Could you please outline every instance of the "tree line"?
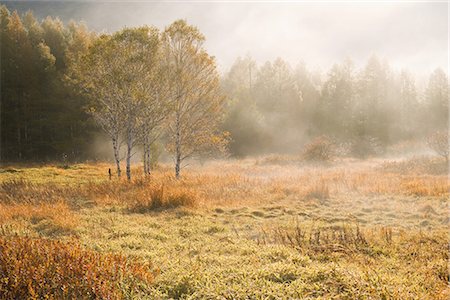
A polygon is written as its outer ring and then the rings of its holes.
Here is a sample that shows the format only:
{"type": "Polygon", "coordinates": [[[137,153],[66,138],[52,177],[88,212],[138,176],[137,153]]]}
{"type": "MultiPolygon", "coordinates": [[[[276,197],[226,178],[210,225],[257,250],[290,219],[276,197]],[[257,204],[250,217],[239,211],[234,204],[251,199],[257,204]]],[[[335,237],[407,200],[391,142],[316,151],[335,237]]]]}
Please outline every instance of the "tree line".
{"type": "Polygon", "coordinates": [[[88,151],[90,142],[98,131],[94,123],[84,108],[87,102],[70,87],[65,82],[64,78],[68,70],[69,63],[77,53],[86,49],[95,36],[83,25],[72,22],[65,26],[60,20],[49,17],[41,21],[36,20],[32,13],[28,12],[20,17],[16,11],[10,13],[3,4],[0,8],[0,63],[1,67],[0,80],[1,97],[0,116],[1,135],[0,156],[1,161],[57,160],[62,158],[63,154],[84,159],[89,157],[88,151]]]}
{"type": "Polygon", "coordinates": [[[154,142],[158,140],[173,157],[177,177],[184,162],[199,153],[203,156],[226,148],[228,141],[230,155],[241,156],[277,152],[296,152],[308,141],[315,137],[325,135],[343,143],[350,144],[355,154],[364,154],[405,139],[424,139],[437,130],[448,130],[448,78],[443,70],[437,69],[430,76],[425,88],[418,88],[413,75],[406,71],[397,72],[374,56],[369,59],[363,68],[356,68],[350,59],[335,65],[325,74],[309,71],[303,63],[293,67],[280,58],[259,66],[251,57],[239,58],[224,75],[219,75],[214,60],[203,47],[204,37],[199,30],[183,21],[176,21],[162,31],[150,26],[124,29],[112,34],[99,34],[92,32],[83,24],[72,22],[65,24],[60,19],[48,17],[38,22],[30,11],[21,16],[1,5],[1,106],[0,116],[1,134],[0,161],[33,161],[60,160],[64,155],[81,160],[94,158],[91,143],[99,136],[107,136],[111,141],[118,174],[122,172],[120,162],[124,158],[127,163],[126,172],[130,177],[130,160],[139,148],[142,152],[145,173],[149,173],[154,142]]]}
{"type": "Polygon", "coordinates": [[[223,128],[231,133],[232,139],[230,147],[232,153],[238,155],[259,154],[269,152],[298,152],[303,144],[318,136],[327,136],[340,143],[348,143],[354,155],[364,155],[376,150],[381,151],[388,146],[403,140],[424,140],[435,131],[448,131],[448,121],[449,85],[446,73],[441,69],[436,69],[430,76],[425,88],[421,89],[417,87],[414,76],[406,70],[399,72],[392,70],[387,63],[372,55],[364,67],[359,69],[349,60],[333,65],[326,75],[309,71],[303,63],[294,68],[281,58],[258,66],[250,56],[238,59],[222,79],[225,92],[231,100],[228,102],[227,113],[223,128]]]}

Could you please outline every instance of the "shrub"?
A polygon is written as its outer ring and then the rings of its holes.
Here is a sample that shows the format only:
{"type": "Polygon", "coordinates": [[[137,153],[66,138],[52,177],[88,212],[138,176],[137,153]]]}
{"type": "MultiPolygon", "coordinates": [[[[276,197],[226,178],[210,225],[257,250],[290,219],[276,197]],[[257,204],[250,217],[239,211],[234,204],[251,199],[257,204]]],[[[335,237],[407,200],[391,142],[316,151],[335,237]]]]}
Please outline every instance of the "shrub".
{"type": "Polygon", "coordinates": [[[305,160],[312,161],[328,161],[332,159],[334,155],[334,144],[327,136],[321,136],[316,138],[310,143],[306,145],[303,152],[303,156],[305,160]]]}
{"type": "Polygon", "coordinates": [[[428,138],[427,143],[430,148],[437,154],[445,158],[447,163],[448,163],[450,150],[448,138],[448,133],[443,131],[438,131],[433,134],[428,138]]]}
{"type": "Polygon", "coordinates": [[[150,265],[128,260],[126,257],[116,254],[102,254],[98,252],[84,249],[74,242],[68,243],[44,239],[33,239],[25,237],[16,237],[10,238],[0,237],[0,293],[5,299],[122,299],[127,294],[137,291],[142,284],[151,285],[156,274],[150,265]]]}

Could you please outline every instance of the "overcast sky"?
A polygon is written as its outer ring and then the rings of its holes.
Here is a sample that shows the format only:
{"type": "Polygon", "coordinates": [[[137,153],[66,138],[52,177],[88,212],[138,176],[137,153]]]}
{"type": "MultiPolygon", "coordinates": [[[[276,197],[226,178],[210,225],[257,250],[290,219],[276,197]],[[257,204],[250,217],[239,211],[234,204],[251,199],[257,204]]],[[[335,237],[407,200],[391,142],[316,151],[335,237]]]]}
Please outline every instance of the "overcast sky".
{"type": "Polygon", "coordinates": [[[373,54],[386,59],[396,69],[406,68],[416,73],[429,73],[438,66],[447,71],[448,63],[448,3],[442,2],[396,2],[392,3],[354,2],[331,3],[297,2],[204,2],[129,2],[125,1],[107,2],[13,2],[3,2],[10,8],[17,8],[23,11],[31,8],[41,18],[47,15],[59,16],[66,21],[70,18],[79,21],[83,19],[92,30],[112,32],[125,26],[136,26],[144,24],[154,25],[162,29],[176,19],[181,18],[198,27],[205,34],[207,41],[205,45],[209,52],[215,56],[221,70],[226,70],[238,56],[250,55],[260,63],[280,57],[295,65],[302,60],[312,69],[326,70],[334,63],[349,57],[359,65],[363,63],[373,54]]]}

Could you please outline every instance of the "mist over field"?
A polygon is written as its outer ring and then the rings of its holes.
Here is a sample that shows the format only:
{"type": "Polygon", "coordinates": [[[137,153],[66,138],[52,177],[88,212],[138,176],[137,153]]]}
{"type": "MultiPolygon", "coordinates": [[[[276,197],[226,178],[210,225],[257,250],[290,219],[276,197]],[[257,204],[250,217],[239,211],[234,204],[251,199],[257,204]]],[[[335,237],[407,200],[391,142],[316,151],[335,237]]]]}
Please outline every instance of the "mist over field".
{"type": "Polygon", "coordinates": [[[0,1],[0,299],[449,299],[449,138],[449,5],[444,2],[343,2],[261,1],[0,1]]]}

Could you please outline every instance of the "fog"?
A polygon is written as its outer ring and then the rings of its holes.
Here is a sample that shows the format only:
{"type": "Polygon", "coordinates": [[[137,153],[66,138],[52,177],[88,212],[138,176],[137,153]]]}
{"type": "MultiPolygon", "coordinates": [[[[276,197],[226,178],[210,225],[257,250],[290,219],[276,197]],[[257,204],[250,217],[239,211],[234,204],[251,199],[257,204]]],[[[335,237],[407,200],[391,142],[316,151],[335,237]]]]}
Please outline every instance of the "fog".
{"type": "MultiPolygon", "coordinates": [[[[17,10],[24,20],[26,11],[32,11],[38,22],[25,21],[22,41],[16,38],[22,24],[16,21],[7,24],[2,45],[3,74],[7,74],[1,97],[10,101],[2,105],[3,130],[8,133],[2,136],[3,156],[9,159],[61,157],[63,153],[71,153],[74,158],[102,158],[111,155],[111,145],[86,111],[88,100],[96,103],[95,91],[78,99],[76,94],[87,87],[73,86],[62,80],[64,74],[70,77],[75,65],[82,65],[84,59],[68,64],[63,63],[78,55],[75,50],[84,42],[75,38],[78,29],[83,37],[83,27],[68,29],[70,20],[85,23],[88,30],[99,33],[112,34],[122,29],[148,25],[155,26],[163,32],[167,27],[179,22],[195,26],[206,38],[203,46],[207,53],[215,58],[219,75],[211,62],[218,83],[216,93],[210,97],[191,97],[195,100],[211,99],[220,94],[224,96],[216,117],[204,114],[218,123],[214,131],[229,137],[228,149],[231,156],[240,157],[271,154],[299,154],[309,145],[337,145],[340,155],[364,156],[399,152],[394,148],[408,148],[410,153],[422,151],[424,141],[437,133],[448,132],[448,72],[449,4],[442,2],[329,2],[183,1],[113,1],[105,2],[83,1],[3,1],[11,13],[17,10]],[[25,86],[18,85],[16,78],[23,78],[24,74],[30,77],[25,86]],[[40,116],[33,110],[36,106],[44,109],[40,116]],[[48,52],[41,52],[42,40],[48,52]],[[42,67],[44,59],[52,68],[42,67]],[[29,72],[28,65],[35,66],[34,72],[29,72]],[[21,109],[15,109],[22,100],[21,109]]],[[[169,134],[166,126],[161,137],[160,149],[153,149],[165,158],[169,134]]],[[[133,159],[142,158],[139,145],[133,159]]],[[[86,45],[98,37],[94,35],[84,40],[86,45]]],[[[2,17],[13,20],[15,16],[5,12],[2,17]]],[[[104,58],[110,71],[112,60],[104,58]]],[[[206,86],[196,81],[195,86],[206,86]]],[[[206,103],[195,107],[204,108],[206,103]]],[[[102,77],[95,74],[91,78],[102,77]]]]}
{"type": "Polygon", "coordinates": [[[23,12],[31,8],[40,19],[49,15],[66,20],[84,21],[91,28],[97,31],[113,32],[125,26],[131,27],[146,24],[156,26],[161,29],[177,19],[186,19],[189,23],[197,26],[206,36],[206,47],[210,54],[215,55],[220,71],[226,71],[238,56],[250,55],[259,63],[281,57],[294,66],[301,61],[306,62],[309,68],[324,71],[334,63],[349,57],[358,65],[362,65],[373,53],[387,60],[394,69],[407,69],[419,75],[429,73],[437,67],[448,69],[448,3],[435,3],[399,2],[392,3],[354,2],[309,3],[305,2],[295,3],[291,1],[276,3],[271,2],[203,1],[140,1],[94,2],[90,1],[74,2],[28,1],[12,2],[3,2],[11,9],[16,9],[23,12]]]}

